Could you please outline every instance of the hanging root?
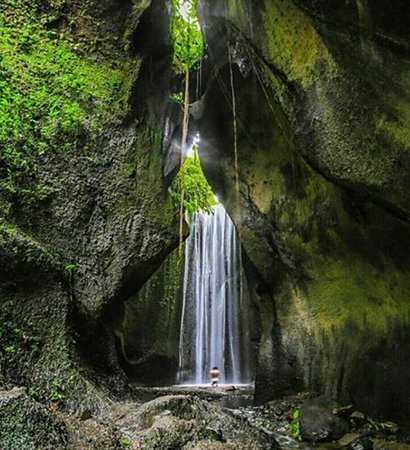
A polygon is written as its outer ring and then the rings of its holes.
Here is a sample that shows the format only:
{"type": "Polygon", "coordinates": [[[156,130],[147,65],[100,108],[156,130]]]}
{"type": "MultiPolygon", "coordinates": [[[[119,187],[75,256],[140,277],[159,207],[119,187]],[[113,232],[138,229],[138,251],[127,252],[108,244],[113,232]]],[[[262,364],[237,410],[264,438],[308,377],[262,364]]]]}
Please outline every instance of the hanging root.
{"type": "Polygon", "coordinates": [[[240,191],[239,184],[239,175],[238,152],[238,143],[237,120],[236,95],[234,85],[234,78],[233,73],[231,51],[230,44],[228,41],[228,54],[230,74],[231,92],[232,101],[233,123],[234,145],[234,160],[235,182],[236,204],[237,208],[239,208],[239,195],[240,191]]]}
{"type": "Polygon", "coordinates": [[[184,211],[184,201],[185,191],[183,187],[181,191],[180,206],[180,210],[179,215],[180,213],[179,232],[179,256],[181,259],[183,248],[183,231],[184,211]]]}
{"type": "MultiPolygon", "coordinates": [[[[190,79],[189,74],[189,69],[186,69],[185,76],[185,87],[184,104],[183,119],[182,130],[181,149],[180,168],[181,170],[184,160],[184,150],[186,146],[188,132],[189,122],[189,83],[190,79]]],[[[183,243],[183,232],[184,210],[184,196],[185,194],[183,186],[181,192],[180,205],[179,242],[179,256],[181,257],[182,253],[183,243]]]]}

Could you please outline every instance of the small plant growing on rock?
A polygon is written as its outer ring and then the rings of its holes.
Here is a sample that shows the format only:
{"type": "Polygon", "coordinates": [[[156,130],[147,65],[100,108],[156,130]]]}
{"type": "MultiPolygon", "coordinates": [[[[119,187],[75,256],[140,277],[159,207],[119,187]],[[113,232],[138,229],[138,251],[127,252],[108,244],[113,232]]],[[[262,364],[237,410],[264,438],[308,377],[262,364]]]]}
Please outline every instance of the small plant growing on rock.
{"type": "Polygon", "coordinates": [[[77,269],[77,265],[73,263],[69,263],[65,265],[65,271],[69,273],[69,274],[73,274],[73,272],[77,269]]]}
{"type": "Polygon", "coordinates": [[[171,100],[174,102],[180,104],[178,105],[183,105],[184,102],[183,97],[183,93],[181,92],[177,93],[175,93],[170,96],[171,100]]]}
{"type": "Polygon", "coordinates": [[[124,437],[122,437],[120,443],[121,441],[121,444],[122,448],[127,449],[129,449],[133,447],[133,444],[130,438],[126,436],[124,437]]]}
{"type": "Polygon", "coordinates": [[[300,425],[301,413],[300,408],[297,407],[292,411],[291,416],[291,421],[289,426],[289,430],[290,434],[293,438],[298,440],[302,440],[301,435],[301,423],[300,425]]]}

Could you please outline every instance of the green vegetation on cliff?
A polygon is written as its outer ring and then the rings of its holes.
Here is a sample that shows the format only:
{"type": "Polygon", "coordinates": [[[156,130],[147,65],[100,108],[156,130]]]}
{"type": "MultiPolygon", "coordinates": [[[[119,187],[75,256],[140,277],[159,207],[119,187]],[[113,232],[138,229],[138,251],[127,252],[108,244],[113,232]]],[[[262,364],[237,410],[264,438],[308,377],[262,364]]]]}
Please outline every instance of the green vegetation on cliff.
{"type": "MultiPolygon", "coordinates": [[[[49,189],[36,180],[36,162],[49,152],[69,152],[80,148],[86,153],[86,143],[96,139],[106,124],[121,116],[126,109],[122,92],[126,80],[119,69],[109,62],[97,63],[90,58],[77,54],[75,45],[67,41],[56,31],[52,31],[49,24],[54,17],[39,12],[34,4],[21,0],[7,0],[0,5],[0,190],[8,201],[30,202],[44,199],[50,194],[49,189]]],[[[7,205],[3,199],[2,211],[7,213],[7,205]]]]}
{"type": "Polygon", "coordinates": [[[202,169],[197,149],[195,149],[193,158],[188,156],[173,183],[170,190],[171,196],[177,208],[182,200],[183,209],[190,219],[194,214],[199,212],[212,213],[212,209],[217,203],[216,197],[206,179],[202,169]]]}
{"type": "Polygon", "coordinates": [[[191,69],[195,66],[202,56],[204,51],[204,42],[196,13],[198,0],[173,0],[174,14],[172,22],[171,31],[174,47],[174,55],[173,60],[174,66],[177,72],[185,73],[186,71],[191,69]]]}

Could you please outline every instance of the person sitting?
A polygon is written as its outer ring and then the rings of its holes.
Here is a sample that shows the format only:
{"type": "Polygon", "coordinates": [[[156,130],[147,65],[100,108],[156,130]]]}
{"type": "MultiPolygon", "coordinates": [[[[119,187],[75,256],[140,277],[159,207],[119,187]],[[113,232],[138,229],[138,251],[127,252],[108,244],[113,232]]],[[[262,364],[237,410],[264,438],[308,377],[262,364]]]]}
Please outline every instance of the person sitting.
{"type": "Polygon", "coordinates": [[[220,372],[218,368],[219,367],[213,367],[210,372],[210,375],[212,383],[212,387],[217,387],[219,382],[220,372]]]}

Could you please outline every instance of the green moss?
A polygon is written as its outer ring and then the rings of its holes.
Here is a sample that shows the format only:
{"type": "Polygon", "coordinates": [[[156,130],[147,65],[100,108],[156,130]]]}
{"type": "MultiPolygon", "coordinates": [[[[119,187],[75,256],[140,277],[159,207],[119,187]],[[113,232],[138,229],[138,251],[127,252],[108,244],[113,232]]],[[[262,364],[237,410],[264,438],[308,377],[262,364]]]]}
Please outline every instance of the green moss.
{"type": "Polygon", "coordinates": [[[381,338],[387,335],[390,329],[390,325],[398,320],[407,325],[410,319],[410,306],[407,300],[410,293],[410,281],[407,273],[401,273],[393,266],[386,266],[382,277],[376,268],[362,259],[354,255],[347,255],[344,259],[339,261],[326,258],[319,261],[309,269],[312,281],[309,285],[307,293],[307,300],[312,314],[316,317],[318,325],[323,329],[342,328],[347,323],[355,323],[359,329],[364,324],[372,330],[372,334],[381,338]]]}
{"type": "Polygon", "coordinates": [[[125,71],[120,70],[121,62],[107,61],[97,63],[90,58],[76,54],[74,45],[46,28],[47,17],[41,15],[34,4],[25,0],[6,0],[0,7],[0,180],[0,190],[7,197],[24,201],[43,200],[51,193],[36,180],[36,160],[49,152],[67,152],[79,149],[84,151],[85,140],[92,141],[103,131],[105,124],[121,119],[127,110],[127,96],[135,69],[124,65],[125,71]]]}
{"type": "Polygon", "coordinates": [[[47,287],[42,291],[32,289],[34,296],[27,291],[20,291],[16,289],[12,291],[0,290],[0,362],[0,380],[4,379],[9,383],[27,388],[27,394],[35,400],[47,405],[52,403],[62,409],[80,410],[89,409],[95,411],[100,409],[105,401],[105,397],[85,377],[76,364],[73,338],[68,336],[66,327],[68,295],[65,299],[60,289],[55,290],[52,279],[48,278],[47,287]],[[58,295],[59,301],[54,301],[58,295]]]}
{"type": "Polygon", "coordinates": [[[410,305],[407,300],[410,294],[410,280],[408,272],[400,270],[393,261],[377,252],[378,242],[372,242],[366,227],[361,227],[354,222],[346,210],[339,190],[303,164],[303,175],[299,180],[303,185],[304,195],[297,198],[288,193],[286,202],[276,206],[275,215],[279,230],[278,237],[297,263],[298,270],[304,274],[305,281],[288,302],[296,309],[291,315],[305,317],[304,324],[314,321],[313,333],[318,338],[324,334],[345,333],[345,328],[353,326],[364,334],[371,330],[372,340],[366,344],[370,348],[389,335],[392,324],[408,324],[410,320],[410,305]],[[383,270],[371,259],[383,257],[383,270]],[[351,239],[359,240],[360,244],[348,245],[351,239]]]}
{"type": "MultiPolygon", "coordinates": [[[[318,65],[327,65],[333,67],[331,56],[307,15],[302,12],[291,0],[276,0],[272,1],[264,1],[261,13],[262,20],[261,27],[257,34],[257,38],[265,54],[276,67],[288,75],[289,79],[300,82],[303,86],[309,86],[316,75],[318,65]]],[[[229,14],[234,22],[240,25],[242,31],[249,32],[247,24],[240,23],[241,19],[246,18],[244,2],[229,2],[229,14]]]]}
{"type": "Polygon", "coordinates": [[[396,146],[398,145],[408,151],[410,151],[410,129],[409,125],[410,121],[410,105],[406,98],[402,98],[390,97],[388,100],[392,107],[393,114],[388,115],[384,114],[381,118],[379,118],[376,124],[376,131],[387,135],[390,141],[396,146]]]}
{"type": "Polygon", "coordinates": [[[15,226],[0,219],[0,247],[3,253],[3,257],[8,258],[10,263],[18,264],[22,264],[28,267],[32,265],[34,268],[44,270],[59,269],[60,265],[59,257],[51,251],[15,226]]]}
{"type": "MultiPolygon", "coordinates": [[[[296,334],[295,324],[315,339],[319,346],[319,340],[333,336],[337,339],[350,339],[351,328],[357,330],[358,335],[352,337],[351,347],[353,352],[361,352],[373,348],[384,339],[389,339],[393,325],[408,325],[410,320],[410,279],[408,271],[397,267],[397,261],[393,260],[378,242],[373,241],[372,224],[358,220],[347,207],[346,193],[317,173],[296,154],[291,143],[281,138],[279,126],[271,135],[258,140],[257,152],[248,146],[242,145],[240,162],[242,181],[248,185],[250,197],[263,218],[273,224],[275,243],[283,266],[278,265],[281,275],[269,272],[269,261],[273,264],[276,259],[269,251],[269,243],[254,230],[243,227],[241,237],[249,257],[270,284],[277,278],[276,304],[283,329],[296,334]]],[[[273,314],[268,305],[262,305],[262,341],[270,342],[273,314]]]]}
{"type": "Polygon", "coordinates": [[[213,208],[217,203],[216,198],[203,172],[199,157],[198,150],[194,149],[195,153],[193,157],[188,157],[184,162],[170,189],[170,193],[177,211],[179,211],[181,202],[182,201],[184,211],[191,219],[194,214],[199,212],[212,213],[213,208]]]}
{"type": "Polygon", "coordinates": [[[0,410],[0,447],[9,450],[30,450],[50,448],[67,448],[68,440],[67,430],[62,422],[54,416],[43,406],[32,401],[24,394],[12,391],[7,394],[3,393],[0,410]]]}
{"type": "Polygon", "coordinates": [[[114,199],[110,213],[115,214],[119,213],[125,215],[129,214],[130,209],[144,210],[146,218],[152,226],[157,226],[159,230],[165,228],[172,229],[176,224],[175,211],[172,202],[163,186],[163,162],[161,150],[162,140],[162,132],[155,123],[142,123],[127,160],[121,169],[121,173],[118,177],[123,183],[125,187],[115,194],[122,194],[124,190],[126,195],[116,195],[114,199]]]}
{"type": "Polygon", "coordinates": [[[34,324],[28,319],[22,317],[17,323],[17,319],[10,314],[11,305],[3,301],[0,308],[1,325],[0,323],[0,356],[1,360],[0,369],[0,378],[7,379],[10,374],[14,374],[15,378],[23,369],[23,367],[27,367],[31,362],[39,357],[42,345],[42,341],[36,333],[34,324]]]}

